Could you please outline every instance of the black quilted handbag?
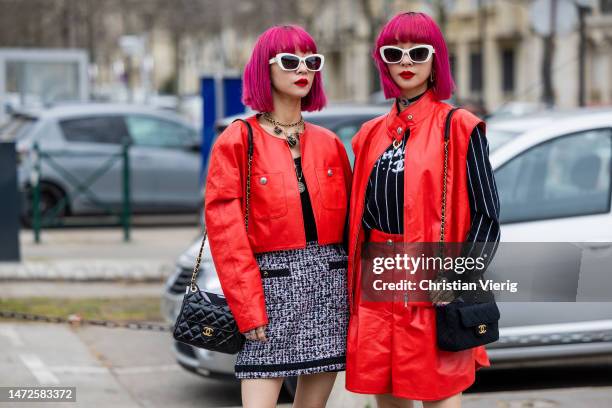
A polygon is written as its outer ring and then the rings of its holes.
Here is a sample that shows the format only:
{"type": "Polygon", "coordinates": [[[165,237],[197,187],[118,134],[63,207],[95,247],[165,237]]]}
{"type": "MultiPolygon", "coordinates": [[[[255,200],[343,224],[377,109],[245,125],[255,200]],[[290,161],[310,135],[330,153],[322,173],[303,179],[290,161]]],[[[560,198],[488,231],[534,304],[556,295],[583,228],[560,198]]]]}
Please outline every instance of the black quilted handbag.
{"type": "Polygon", "coordinates": [[[458,299],[446,305],[436,307],[437,343],[440,349],[448,351],[459,351],[494,342],[499,339],[498,322],[500,315],[497,305],[494,301],[482,303],[469,304],[458,299]]]}
{"type": "MultiPolygon", "coordinates": [[[[481,303],[468,303],[461,298],[457,298],[445,305],[436,305],[436,313],[437,345],[441,350],[452,351],[459,351],[487,344],[499,340],[498,322],[500,315],[499,310],[494,300],[481,303]]],[[[448,144],[450,140],[450,126],[452,115],[457,108],[452,108],[446,119],[444,135],[444,173],[442,203],[440,246],[444,243],[444,230],[446,199],[446,190],[448,167],[448,144]]]]}
{"type": "MultiPolygon", "coordinates": [[[[198,272],[207,231],[205,230],[190,283],[186,288],[186,292],[184,296],[179,315],[175,323],[173,334],[175,340],[192,346],[222,353],[235,354],[239,352],[243,346],[246,338],[239,330],[225,298],[214,293],[201,291],[196,282],[196,277],[198,272]]],[[[246,202],[245,225],[248,230],[248,219],[250,190],[251,168],[253,153],[253,142],[252,129],[249,123],[241,119],[245,124],[248,131],[248,170],[246,188],[246,202]]]]}

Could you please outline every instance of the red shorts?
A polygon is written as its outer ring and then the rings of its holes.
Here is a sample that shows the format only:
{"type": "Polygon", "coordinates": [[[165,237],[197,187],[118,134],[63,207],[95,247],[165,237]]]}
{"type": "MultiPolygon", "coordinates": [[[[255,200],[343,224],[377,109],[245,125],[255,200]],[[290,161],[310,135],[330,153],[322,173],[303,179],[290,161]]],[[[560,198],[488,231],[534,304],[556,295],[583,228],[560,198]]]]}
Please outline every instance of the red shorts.
{"type": "MultiPolygon", "coordinates": [[[[355,264],[357,289],[355,296],[356,307],[350,318],[347,345],[346,389],[352,392],[368,394],[391,394],[397,397],[422,401],[431,401],[445,399],[465,390],[474,383],[476,369],[491,366],[484,346],[457,352],[439,350],[436,343],[436,329],[435,306],[428,302],[413,303],[395,302],[366,302],[361,300],[360,289],[360,271],[361,263],[358,259],[355,264]]],[[[402,242],[402,235],[388,234],[372,229],[368,242],[402,242]]]]}

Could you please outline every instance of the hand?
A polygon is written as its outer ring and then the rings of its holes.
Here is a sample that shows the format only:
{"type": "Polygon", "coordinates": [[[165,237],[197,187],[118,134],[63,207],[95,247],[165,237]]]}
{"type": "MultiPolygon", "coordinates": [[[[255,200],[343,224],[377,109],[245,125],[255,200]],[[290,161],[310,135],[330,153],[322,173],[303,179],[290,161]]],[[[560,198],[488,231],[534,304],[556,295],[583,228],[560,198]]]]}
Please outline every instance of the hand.
{"type": "MultiPolygon", "coordinates": [[[[429,292],[430,298],[432,302],[435,306],[442,306],[447,304],[451,302],[455,297],[455,292],[451,289],[448,290],[444,289],[442,290],[430,290],[429,292]]],[[[440,282],[448,282],[447,278],[440,277],[433,281],[437,283],[440,282]]]]}
{"type": "Polygon", "coordinates": [[[267,327],[268,326],[264,325],[256,328],[244,333],[245,336],[248,340],[257,341],[267,342],[268,340],[265,334],[265,331],[267,327]]]}

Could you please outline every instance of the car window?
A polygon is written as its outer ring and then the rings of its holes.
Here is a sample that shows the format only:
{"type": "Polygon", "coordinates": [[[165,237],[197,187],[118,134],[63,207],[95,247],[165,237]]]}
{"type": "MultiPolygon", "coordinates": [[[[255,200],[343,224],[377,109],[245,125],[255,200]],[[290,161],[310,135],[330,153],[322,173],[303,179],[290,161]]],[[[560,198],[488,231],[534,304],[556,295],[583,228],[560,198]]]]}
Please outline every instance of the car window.
{"type": "Polygon", "coordinates": [[[500,222],[516,222],[576,216],[610,212],[610,181],[611,175],[610,162],[612,147],[612,129],[596,129],[563,136],[536,146],[528,150],[501,167],[495,175],[499,193],[501,210],[500,222]]]}
{"type": "Polygon", "coordinates": [[[59,123],[64,137],[67,141],[76,142],[100,143],[111,144],[120,144],[126,138],[127,134],[124,121],[121,116],[93,116],[74,119],[61,120],[59,123]]]}
{"type": "Polygon", "coordinates": [[[312,122],[327,128],[335,133],[342,141],[351,164],[351,166],[354,162],[354,155],[352,150],[351,141],[353,137],[359,130],[366,121],[373,119],[377,115],[371,115],[351,117],[347,115],[339,117],[334,120],[329,119],[317,121],[314,117],[312,122]]]}
{"type": "Polygon", "coordinates": [[[489,127],[486,132],[486,137],[489,144],[489,149],[491,153],[500,147],[514,138],[520,135],[521,132],[517,132],[504,130],[500,130],[493,128],[489,127]]]}
{"type": "Polygon", "coordinates": [[[197,136],[194,130],[175,122],[157,118],[140,115],[127,115],[126,122],[129,133],[134,143],[141,146],[170,147],[182,147],[194,144],[197,136]]]}

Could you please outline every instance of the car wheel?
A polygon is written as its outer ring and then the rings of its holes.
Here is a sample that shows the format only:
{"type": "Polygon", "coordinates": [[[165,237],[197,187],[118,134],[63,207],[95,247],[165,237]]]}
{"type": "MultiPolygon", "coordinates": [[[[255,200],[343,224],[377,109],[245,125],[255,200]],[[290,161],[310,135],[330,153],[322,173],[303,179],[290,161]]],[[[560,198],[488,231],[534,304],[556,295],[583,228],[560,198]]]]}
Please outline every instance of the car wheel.
{"type": "MultiPolygon", "coordinates": [[[[52,184],[45,183],[41,183],[40,190],[40,204],[39,204],[41,219],[49,216],[57,205],[65,196],[65,193],[58,187],[52,184]]],[[[33,193],[31,187],[28,187],[25,193],[26,197],[25,201],[26,209],[25,214],[22,218],[23,225],[31,228],[33,225],[33,193]]],[[[58,212],[53,211],[56,214],[54,220],[60,222],[68,213],[66,204],[58,212]]]]}

